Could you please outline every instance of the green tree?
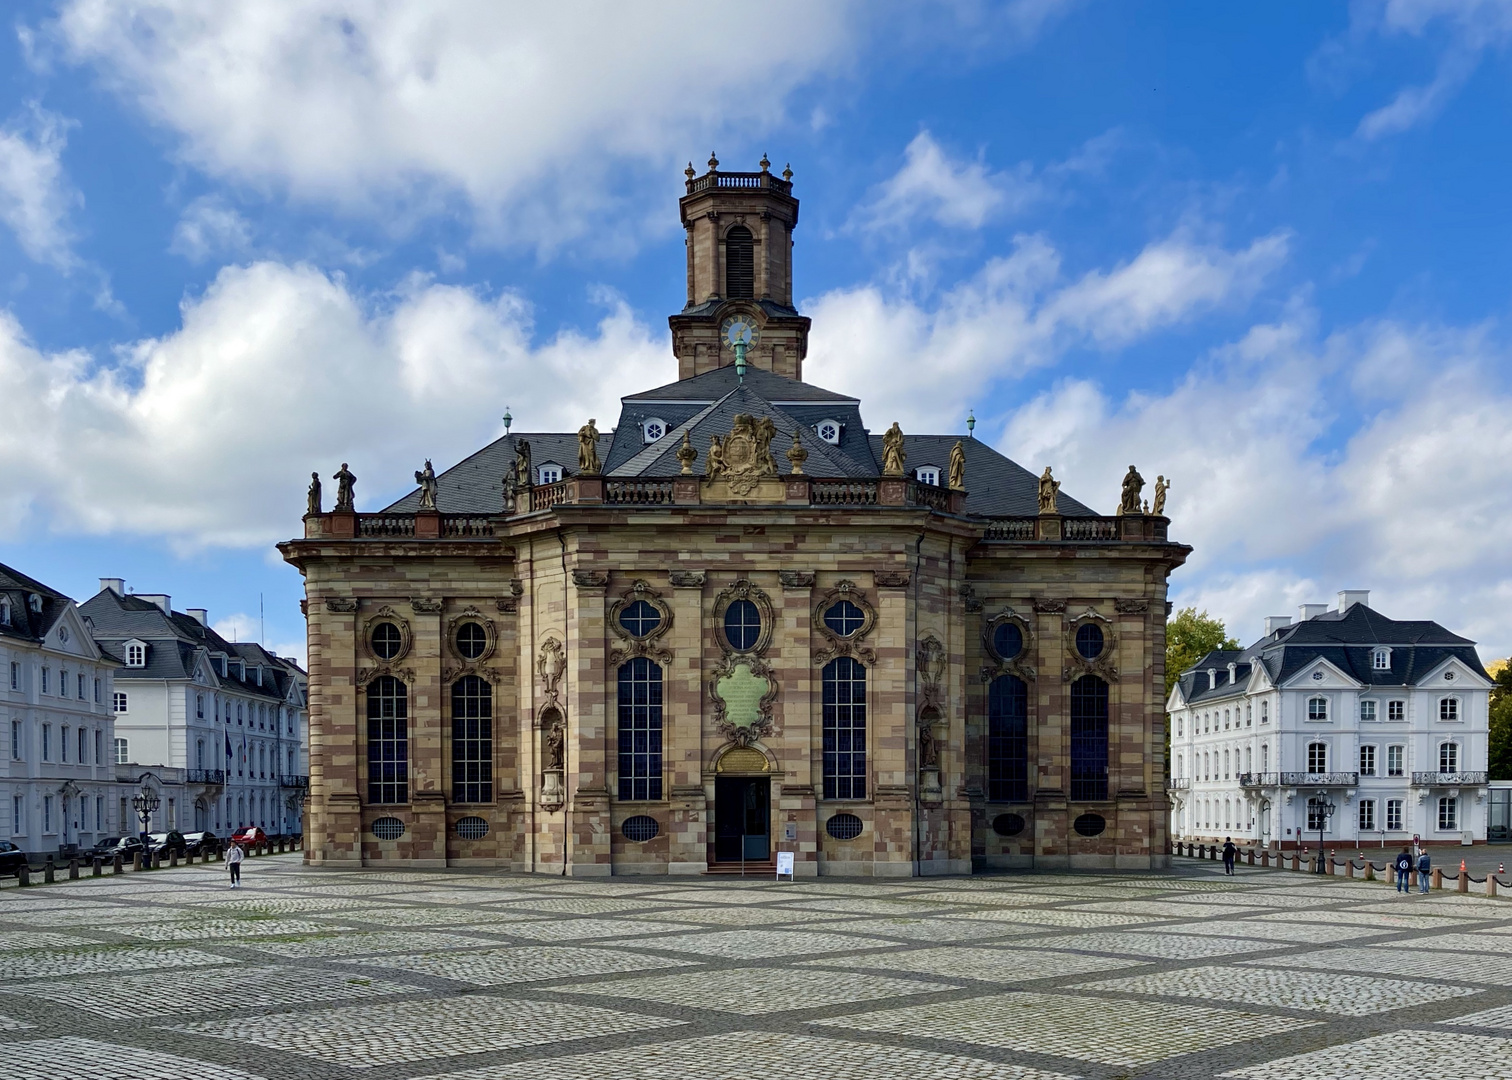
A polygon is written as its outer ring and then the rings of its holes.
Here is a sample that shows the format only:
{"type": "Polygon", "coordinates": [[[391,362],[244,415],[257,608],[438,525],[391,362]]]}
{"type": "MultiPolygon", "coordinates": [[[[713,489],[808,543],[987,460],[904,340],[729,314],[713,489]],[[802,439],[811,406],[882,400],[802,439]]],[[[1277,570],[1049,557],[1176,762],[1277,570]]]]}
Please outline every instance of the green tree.
{"type": "MultiPolygon", "coordinates": [[[[1168,701],[1172,689],[1180,674],[1207,653],[1215,649],[1239,649],[1238,641],[1227,636],[1224,622],[1210,616],[1206,611],[1198,612],[1194,606],[1181,609],[1166,622],[1165,696],[1168,701]]],[[[1167,713],[1165,748],[1165,774],[1169,779],[1171,756],[1170,748],[1171,728],[1170,717],[1167,713]]]]}
{"type": "Polygon", "coordinates": [[[1494,683],[1490,696],[1489,775],[1490,780],[1512,780],[1512,658],[1492,667],[1494,683]]]}

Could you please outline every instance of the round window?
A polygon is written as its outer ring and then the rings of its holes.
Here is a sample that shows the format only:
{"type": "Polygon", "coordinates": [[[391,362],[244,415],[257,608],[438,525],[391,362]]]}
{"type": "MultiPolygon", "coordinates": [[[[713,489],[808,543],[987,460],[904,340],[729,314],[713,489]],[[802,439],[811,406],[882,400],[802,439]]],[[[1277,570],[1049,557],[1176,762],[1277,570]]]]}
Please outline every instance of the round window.
{"type": "Polygon", "coordinates": [[[842,637],[847,637],[859,631],[865,622],[865,615],[861,608],[849,600],[841,600],[829,607],[824,614],[824,623],[832,632],[842,637]]]}
{"type": "Polygon", "coordinates": [[[659,823],[652,817],[644,815],[637,815],[626,820],[621,826],[621,831],[627,840],[637,843],[645,843],[659,834],[659,823]]]}
{"type": "Polygon", "coordinates": [[[457,649],[461,656],[468,660],[477,660],[483,656],[487,647],[487,634],[483,626],[475,622],[465,622],[459,627],[456,635],[457,649]]]}
{"type": "Polygon", "coordinates": [[[469,840],[476,840],[486,836],[489,831],[489,823],[481,817],[470,816],[458,820],[455,825],[455,832],[460,839],[469,840]]]}
{"type": "Polygon", "coordinates": [[[833,838],[839,840],[851,840],[860,835],[863,830],[863,822],[855,814],[841,813],[830,816],[826,823],[826,832],[833,838]]]}
{"type": "Polygon", "coordinates": [[[1100,627],[1091,623],[1086,623],[1079,627],[1076,634],[1076,647],[1079,654],[1084,658],[1089,660],[1096,659],[1104,650],[1104,634],[1100,627]]]}
{"type": "Polygon", "coordinates": [[[760,615],[755,604],[748,600],[736,600],[729,605],[725,612],[724,627],[727,640],[734,650],[744,652],[755,648],[761,629],[760,615]]]}
{"type": "Polygon", "coordinates": [[[372,632],[371,643],[374,654],[381,660],[392,660],[398,656],[402,647],[402,636],[398,627],[390,623],[384,622],[375,626],[372,632]]]}
{"type": "Polygon", "coordinates": [[[1021,629],[1015,624],[1011,622],[1002,622],[994,628],[992,639],[993,649],[1001,660],[1010,660],[1018,656],[1023,648],[1023,637],[1021,629]]]}
{"type": "Polygon", "coordinates": [[[636,600],[623,609],[618,620],[622,628],[633,637],[640,638],[649,635],[658,628],[662,620],[662,616],[655,606],[644,600],[636,600]]]}
{"type": "Polygon", "coordinates": [[[384,817],[375,820],[372,824],[372,834],[381,840],[395,840],[401,837],[405,831],[405,825],[401,820],[393,817],[384,817]]]}
{"type": "Polygon", "coordinates": [[[993,830],[999,835],[1006,837],[1016,836],[1023,832],[1026,826],[1025,819],[1020,815],[1012,813],[1005,813],[995,817],[992,823],[993,830]]]}
{"type": "Polygon", "coordinates": [[[1096,837],[1106,830],[1106,819],[1100,815],[1093,813],[1084,813],[1076,818],[1072,826],[1078,834],[1087,837],[1096,837]]]}

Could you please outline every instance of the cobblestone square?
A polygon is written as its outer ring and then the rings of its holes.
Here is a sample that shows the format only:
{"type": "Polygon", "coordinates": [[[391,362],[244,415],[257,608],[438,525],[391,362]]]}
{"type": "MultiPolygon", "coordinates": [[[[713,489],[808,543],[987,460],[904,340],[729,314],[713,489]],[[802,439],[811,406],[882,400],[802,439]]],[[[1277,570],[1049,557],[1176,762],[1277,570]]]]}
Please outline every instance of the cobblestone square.
{"type": "Polygon", "coordinates": [[[0,1049],[8,1077],[60,1080],[330,1080],[377,1068],[385,1080],[744,1080],[770,1071],[803,1080],[940,1077],[956,1080],[1165,1079],[1328,1080],[1336,1076],[1512,1077],[1512,902],[1469,896],[1396,897],[1390,885],[1243,868],[1231,879],[1189,862],[1170,874],[1028,874],[918,880],[582,879],[464,871],[388,872],[304,868],[294,856],[250,860],[241,893],[226,891],[223,868],[199,866],[0,892],[0,1049]]]}

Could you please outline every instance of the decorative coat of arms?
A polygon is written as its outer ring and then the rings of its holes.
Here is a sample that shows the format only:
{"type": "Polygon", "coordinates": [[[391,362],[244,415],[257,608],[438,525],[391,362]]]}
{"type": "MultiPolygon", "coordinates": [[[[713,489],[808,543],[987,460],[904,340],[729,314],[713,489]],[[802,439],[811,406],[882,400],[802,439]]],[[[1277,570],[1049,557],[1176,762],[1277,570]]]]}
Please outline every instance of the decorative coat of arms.
{"type": "Polygon", "coordinates": [[[777,433],[776,425],[770,417],[758,418],[749,414],[737,414],[733,419],[731,433],[721,441],[716,435],[712,437],[708,455],[707,478],[726,480],[732,494],[743,496],[755,492],[761,478],[778,476],[777,469],[770,447],[777,433]]]}

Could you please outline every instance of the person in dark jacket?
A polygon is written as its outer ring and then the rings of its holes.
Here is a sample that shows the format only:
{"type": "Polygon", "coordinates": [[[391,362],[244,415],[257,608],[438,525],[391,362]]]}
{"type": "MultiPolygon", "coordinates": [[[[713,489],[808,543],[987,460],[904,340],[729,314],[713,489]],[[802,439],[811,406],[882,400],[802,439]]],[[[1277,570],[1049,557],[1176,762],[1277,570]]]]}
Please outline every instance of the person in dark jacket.
{"type": "Polygon", "coordinates": [[[1235,874],[1235,861],[1239,850],[1230,837],[1226,837],[1222,850],[1222,856],[1225,875],[1231,875],[1235,874]]]}
{"type": "Polygon", "coordinates": [[[1420,893],[1425,894],[1429,893],[1431,869],[1431,859],[1425,847],[1419,855],[1416,868],[1418,872],[1418,877],[1420,889],[1420,893]]]}
{"type": "Polygon", "coordinates": [[[1397,890],[1400,893],[1410,892],[1409,878],[1413,865],[1413,859],[1409,849],[1405,846],[1394,861],[1397,890]]]}

